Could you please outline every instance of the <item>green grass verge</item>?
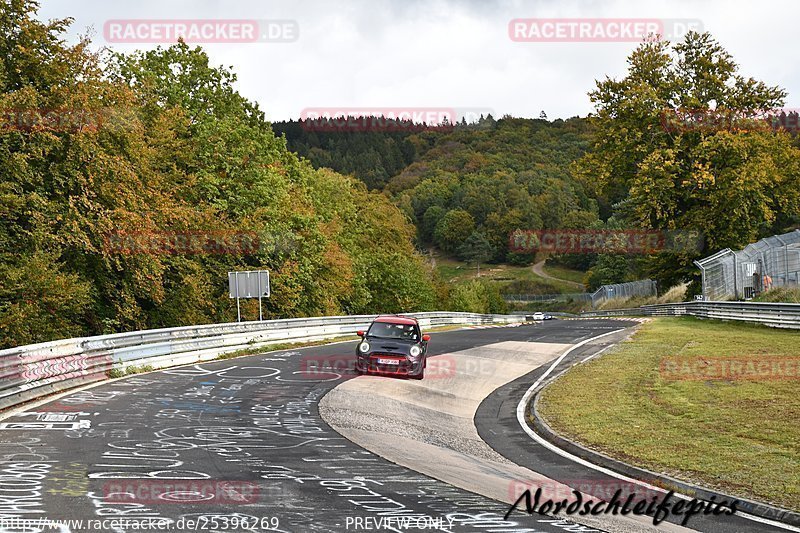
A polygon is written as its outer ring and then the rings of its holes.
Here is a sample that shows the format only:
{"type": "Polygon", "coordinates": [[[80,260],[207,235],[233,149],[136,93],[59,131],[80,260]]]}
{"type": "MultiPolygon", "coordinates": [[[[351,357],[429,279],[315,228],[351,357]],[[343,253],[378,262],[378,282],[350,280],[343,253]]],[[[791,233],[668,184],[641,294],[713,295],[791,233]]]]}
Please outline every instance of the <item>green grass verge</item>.
{"type": "Polygon", "coordinates": [[[783,303],[800,303],[800,287],[779,287],[768,290],[752,300],[752,301],[783,303]]]}
{"type": "MultiPolygon", "coordinates": [[[[583,280],[586,275],[586,272],[575,270],[556,264],[545,263],[543,268],[544,272],[556,278],[558,278],[576,283],[583,284],[583,280]]],[[[573,288],[573,292],[580,292],[580,289],[573,288]]]]}
{"type": "MultiPolygon", "coordinates": [[[[568,283],[545,279],[534,273],[530,265],[524,266],[501,264],[481,264],[480,278],[498,283],[501,290],[515,283],[523,287],[519,289],[508,287],[511,292],[546,294],[581,292],[578,288],[568,283]]],[[[477,278],[477,270],[474,265],[465,263],[452,258],[440,257],[436,259],[436,270],[442,280],[448,283],[458,283],[477,278]]],[[[547,267],[547,272],[556,277],[566,279],[575,278],[582,278],[583,273],[567,269],[557,270],[551,274],[551,267],[547,267]]]]}
{"type": "Polygon", "coordinates": [[[735,358],[800,357],[800,334],[756,325],[703,321],[691,318],[663,318],[644,324],[633,338],[602,357],[575,367],[542,392],[539,404],[541,414],[554,430],[583,444],[629,463],[739,496],[772,503],[796,511],[800,510],[800,397],[797,381],[776,379],[712,381],[670,379],[659,370],[663,357],[677,358],[678,362],[695,360],[716,361],[735,358]]]}

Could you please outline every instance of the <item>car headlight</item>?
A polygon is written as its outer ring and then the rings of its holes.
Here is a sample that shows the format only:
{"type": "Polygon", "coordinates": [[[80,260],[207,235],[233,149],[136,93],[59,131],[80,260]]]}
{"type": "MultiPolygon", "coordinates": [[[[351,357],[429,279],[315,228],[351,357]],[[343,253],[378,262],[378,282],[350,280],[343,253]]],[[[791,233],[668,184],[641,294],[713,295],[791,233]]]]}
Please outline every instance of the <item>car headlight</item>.
{"type": "Polygon", "coordinates": [[[418,357],[421,353],[421,348],[415,345],[410,348],[409,354],[410,352],[411,357],[418,357]]]}
{"type": "Polygon", "coordinates": [[[370,347],[368,343],[366,342],[362,342],[359,346],[359,351],[363,353],[367,353],[369,351],[370,347]]]}

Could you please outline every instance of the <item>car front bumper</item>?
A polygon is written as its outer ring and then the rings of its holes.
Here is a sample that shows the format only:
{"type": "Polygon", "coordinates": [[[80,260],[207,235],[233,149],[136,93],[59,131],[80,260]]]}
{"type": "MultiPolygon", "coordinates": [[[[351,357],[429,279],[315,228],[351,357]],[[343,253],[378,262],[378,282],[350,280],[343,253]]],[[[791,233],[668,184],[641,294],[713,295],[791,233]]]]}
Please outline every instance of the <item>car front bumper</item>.
{"type": "Polygon", "coordinates": [[[402,355],[372,354],[366,355],[358,354],[356,365],[358,371],[365,373],[395,376],[418,376],[423,372],[424,366],[424,356],[416,360],[412,360],[402,355]],[[384,361],[389,360],[396,361],[398,364],[389,364],[378,361],[384,361]]]}

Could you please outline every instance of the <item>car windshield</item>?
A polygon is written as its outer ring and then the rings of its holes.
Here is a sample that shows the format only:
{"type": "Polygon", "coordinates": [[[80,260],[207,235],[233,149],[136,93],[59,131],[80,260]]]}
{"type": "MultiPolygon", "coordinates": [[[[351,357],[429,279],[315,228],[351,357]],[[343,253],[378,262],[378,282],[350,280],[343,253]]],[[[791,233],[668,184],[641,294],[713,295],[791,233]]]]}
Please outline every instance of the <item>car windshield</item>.
{"type": "Polygon", "coordinates": [[[374,322],[371,326],[368,332],[368,336],[409,340],[415,341],[419,338],[416,326],[409,324],[398,324],[382,322],[374,322]]]}

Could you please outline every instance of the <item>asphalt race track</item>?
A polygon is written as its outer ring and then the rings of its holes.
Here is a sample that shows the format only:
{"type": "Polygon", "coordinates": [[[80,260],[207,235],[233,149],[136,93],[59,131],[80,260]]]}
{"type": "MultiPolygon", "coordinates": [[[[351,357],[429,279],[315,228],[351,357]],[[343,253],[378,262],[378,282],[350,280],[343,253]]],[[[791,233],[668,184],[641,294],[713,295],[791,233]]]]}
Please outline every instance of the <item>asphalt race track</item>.
{"type": "MultiPolygon", "coordinates": [[[[448,457],[427,453],[423,436],[415,435],[421,446],[410,465],[429,476],[386,459],[380,450],[367,450],[341,436],[319,416],[319,402],[335,387],[375,387],[375,395],[362,394],[360,409],[367,412],[382,404],[386,424],[402,424],[404,404],[398,402],[394,413],[382,393],[412,382],[368,376],[357,378],[351,370],[355,341],[212,362],[134,376],[75,392],[16,413],[0,422],[0,519],[28,521],[1,531],[276,531],[299,532],[360,531],[423,531],[540,532],[624,530],[610,529],[519,512],[502,520],[509,507],[502,495],[491,498],[435,479],[448,457]]],[[[517,402],[558,350],[529,361],[531,373],[512,372],[496,389],[491,381],[481,389],[489,396],[474,397],[475,426],[466,441],[503,468],[533,471],[563,482],[596,474],[536,445],[511,418],[517,402]]],[[[551,321],[534,325],[439,332],[432,335],[428,376],[416,384],[419,395],[442,394],[447,379],[436,379],[434,360],[460,361],[459,352],[474,354],[491,345],[520,346],[524,343],[545,343],[561,347],[632,324],[613,320],[551,321]]],[[[784,531],[737,517],[706,517],[689,523],[691,529],[702,531],[784,531]]],[[[336,406],[337,391],[325,402],[325,409],[347,415],[346,405],[336,406]]],[[[657,529],[665,531],[688,530],[664,523],[657,529]]],[[[585,356],[587,351],[579,351],[563,364],[585,356]]]]}
{"type": "MultiPolygon", "coordinates": [[[[572,496],[570,488],[514,463],[494,451],[479,435],[473,421],[480,403],[496,389],[547,364],[574,345],[568,343],[506,340],[437,356],[429,363],[426,381],[386,379],[379,377],[351,380],[340,384],[324,397],[320,404],[320,415],[331,427],[351,441],[391,461],[458,487],[511,505],[528,485],[534,493],[540,486],[545,494],[542,498],[559,501],[572,496]]],[[[600,517],[575,517],[576,521],[596,530],[624,533],[643,531],[685,532],[689,530],[668,524],[655,528],[650,518],[608,515],[600,517]]],[[[527,330],[529,338],[550,327],[535,327],[527,330]]],[[[614,335],[597,340],[602,342],[614,335]]],[[[518,425],[517,432],[525,435],[518,425]]]]}

